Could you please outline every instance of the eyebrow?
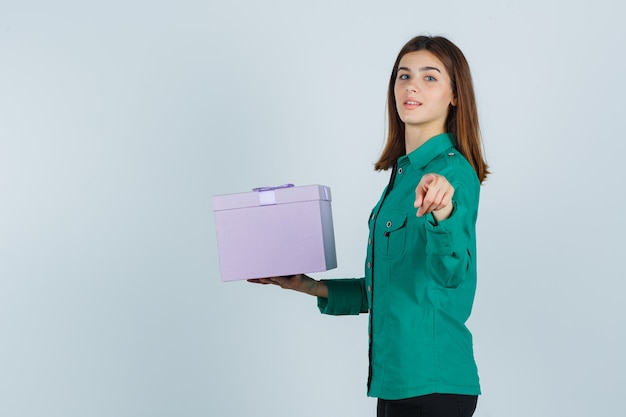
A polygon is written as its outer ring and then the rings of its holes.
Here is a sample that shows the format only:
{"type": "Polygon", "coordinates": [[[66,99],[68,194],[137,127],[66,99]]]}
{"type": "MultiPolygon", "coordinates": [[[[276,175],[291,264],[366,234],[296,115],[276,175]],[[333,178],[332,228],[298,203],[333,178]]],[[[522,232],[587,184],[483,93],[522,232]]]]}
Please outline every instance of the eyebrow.
{"type": "MultiPolygon", "coordinates": [[[[419,67],[419,72],[422,72],[432,70],[436,71],[440,73],[441,73],[440,69],[439,69],[436,67],[429,66],[419,67]]],[[[399,66],[398,71],[404,70],[410,72],[411,70],[407,67],[400,67],[399,66]]]]}

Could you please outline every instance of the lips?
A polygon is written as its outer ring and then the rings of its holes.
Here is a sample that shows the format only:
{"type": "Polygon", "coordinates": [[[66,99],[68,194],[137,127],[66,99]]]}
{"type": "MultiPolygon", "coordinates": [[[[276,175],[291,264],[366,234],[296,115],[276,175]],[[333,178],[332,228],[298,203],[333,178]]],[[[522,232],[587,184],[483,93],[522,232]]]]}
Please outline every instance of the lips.
{"type": "Polygon", "coordinates": [[[422,105],[422,103],[416,100],[412,99],[408,99],[403,102],[403,106],[408,109],[413,109],[418,107],[422,105]]]}

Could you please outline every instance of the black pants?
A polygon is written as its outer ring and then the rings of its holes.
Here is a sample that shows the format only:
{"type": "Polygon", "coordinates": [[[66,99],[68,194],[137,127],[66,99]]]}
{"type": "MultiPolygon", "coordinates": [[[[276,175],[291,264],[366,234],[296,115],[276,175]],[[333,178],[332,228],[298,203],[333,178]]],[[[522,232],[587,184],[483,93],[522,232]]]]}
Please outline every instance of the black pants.
{"type": "Polygon", "coordinates": [[[476,409],[477,401],[477,396],[453,394],[430,394],[427,395],[398,400],[387,400],[379,399],[377,409],[377,417],[471,417],[476,409]]]}

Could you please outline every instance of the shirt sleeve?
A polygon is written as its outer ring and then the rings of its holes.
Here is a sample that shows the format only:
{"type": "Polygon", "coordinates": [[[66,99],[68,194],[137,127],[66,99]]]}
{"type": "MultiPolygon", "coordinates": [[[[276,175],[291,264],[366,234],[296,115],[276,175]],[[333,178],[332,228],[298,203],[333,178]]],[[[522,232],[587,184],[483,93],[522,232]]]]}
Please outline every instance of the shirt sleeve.
{"type": "Polygon", "coordinates": [[[447,219],[437,222],[432,214],[428,215],[426,225],[427,243],[426,248],[427,266],[432,276],[444,286],[453,288],[458,286],[465,278],[474,257],[475,245],[475,226],[479,189],[473,186],[470,181],[457,181],[453,178],[449,178],[455,189],[453,200],[453,211],[447,219]]]}
{"type": "Polygon", "coordinates": [[[328,288],[328,298],[318,297],[318,307],[321,313],[331,315],[356,315],[368,312],[368,305],[364,278],[358,279],[343,279],[323,280],[328,288]]]}

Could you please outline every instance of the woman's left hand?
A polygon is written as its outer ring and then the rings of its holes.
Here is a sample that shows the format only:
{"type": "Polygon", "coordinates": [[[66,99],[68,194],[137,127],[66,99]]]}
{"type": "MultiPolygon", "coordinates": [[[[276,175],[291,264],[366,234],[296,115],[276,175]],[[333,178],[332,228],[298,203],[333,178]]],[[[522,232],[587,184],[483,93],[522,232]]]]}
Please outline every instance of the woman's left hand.
{"type": "Polygon", "coordinates": [[[454,194],[454,188],[443,175],[431,173],[423,176],[416,188],[416,197],[414,207],[419,209],[416,214],[419,217],[432,212],[437,221],[444,220],[450,216],[453,207],[452,202],[452,198],[454,194]]]}

